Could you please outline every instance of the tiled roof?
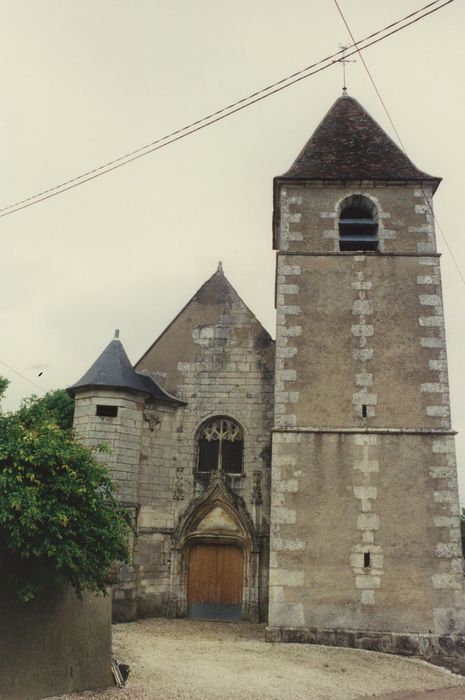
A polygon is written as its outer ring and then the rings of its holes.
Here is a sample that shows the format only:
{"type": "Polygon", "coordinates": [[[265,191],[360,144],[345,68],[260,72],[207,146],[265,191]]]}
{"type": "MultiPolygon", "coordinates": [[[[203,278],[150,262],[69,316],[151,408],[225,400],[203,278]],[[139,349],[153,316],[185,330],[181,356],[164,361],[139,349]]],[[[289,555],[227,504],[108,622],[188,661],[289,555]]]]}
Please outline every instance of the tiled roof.
{"type": "Polygon", "coordinates": [[[94,387],[100,387],[120,389],[128,391],[135,391],[151,395],[153,399],[178,403],[185,403],[167,393],[147,374],[136,372],[132,366],[121,342],[118,338],[114,338],[80,380],[68,388],[74,393],[78,389],[94,387]]]}
{"type": "Polygon", "coordinates": [[[431,180],[435,190],[441,179],[433,177],[418,169],[366,111],[354,97],[344,95],[337,100],[323,119],[289,170],[277,179],[336,180],[348,180],[417,181],[431,180]]]}

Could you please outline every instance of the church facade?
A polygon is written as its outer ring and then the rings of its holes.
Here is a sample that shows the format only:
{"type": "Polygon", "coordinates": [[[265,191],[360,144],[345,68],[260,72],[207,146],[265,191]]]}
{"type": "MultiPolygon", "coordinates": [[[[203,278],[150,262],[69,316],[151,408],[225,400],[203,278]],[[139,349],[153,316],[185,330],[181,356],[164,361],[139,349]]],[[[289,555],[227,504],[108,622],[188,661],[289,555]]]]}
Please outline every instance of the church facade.
{"type": "Polygon", "coordinates": [[[104,457],[117,484],[121,501],[133,510],[137,533],[133,546],[133,565],[121,568],[113,602],[114,618],[121,621],[147,615],[187,615],[252,620],[267,619],[271,453],[274,385],[274,342],[234,290],[219,267],[133,369],[118,338],[114,339],[74,389],[76,398],[75,427],[89,445],[105,442],[111,450],[104,457]]]}
{"type": "Polygon", "coordinates": [[[274,342],[228,282],[220,266],[133,368],[118,338],[113,339],[84,377],[71,388],[76,398],[75,429],[89,446],[107,442],[111,452],[105,456],[122,501],[133,511],[136,528],[131,566],[121,568],[114,592],[114,617],[122,621],[150,615],[190,616],[195,618],[267,620],[269,641],[314,641],[420,654],[432,659],[454,654],[465,629],[463,574],[454,436],[450,421],[447,367],[439,260],[435,240],[432,199],[440,180],[416,168],[354,98],[344,95],[336,101],[287,173],[274,180],[274,246],[277,252],[276,289],[277,332],[274,342]],[[439,640],[448,638],[447,655],[439,640]]]}

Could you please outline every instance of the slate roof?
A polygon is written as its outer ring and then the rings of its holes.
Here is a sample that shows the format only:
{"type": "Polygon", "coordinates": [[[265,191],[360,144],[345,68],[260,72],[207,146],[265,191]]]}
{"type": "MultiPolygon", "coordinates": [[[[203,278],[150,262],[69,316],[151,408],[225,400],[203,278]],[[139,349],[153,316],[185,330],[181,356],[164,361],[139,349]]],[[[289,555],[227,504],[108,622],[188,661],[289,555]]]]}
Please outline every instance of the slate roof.
{"type": "Polygon", "coordinates": [[[187,405],[187,402],[180,399],[168,393],[162,388],[147,374],[143,372],[134,371],[145,387],[146,393],[151,394],[152,399],[159,401],[165,401],[181,405],[187,405]]]}
{"type": "Polygon", "coordinates": [[[333,181],[366,180],[397,181],[430,181],[435,191],[441,180],[418,169],[367,112],[355,98],[345,95],[337,99],[323,119],[289,170],[274,180],[296,179],[333,181]]]}
{"type": "Polygon", "coordinates": [[[113,388],[149,394],[153,399],[173,403],[184,404],[186,403],[172,396],[163,390],[149,375],[136,371],[131,364],[122,344],[116,336],[107,346],[101,354],[80,380],[68,388],[73,394],[78,389],[97,387],[113,388]]]}

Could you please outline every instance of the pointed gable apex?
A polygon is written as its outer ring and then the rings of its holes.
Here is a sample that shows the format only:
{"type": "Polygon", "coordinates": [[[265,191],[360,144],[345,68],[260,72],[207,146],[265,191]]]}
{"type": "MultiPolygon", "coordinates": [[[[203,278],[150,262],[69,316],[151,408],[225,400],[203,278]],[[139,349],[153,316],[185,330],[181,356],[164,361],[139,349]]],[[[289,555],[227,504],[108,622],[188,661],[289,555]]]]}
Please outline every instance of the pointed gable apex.
{"type": "Polygon", "coordinates": [[[418,169],[355,98],[345,95],[336,100],[288,171],[275,180],[300,180],[347,181],[375,180],[384,181],[430,181],[435,192],[441,178],[433,177],[418,169]]]}
{"type": "Polygon", "coordinates": [[[180,378],[179,371],[179,363],[192,362],[202,346],[208,344],[220,327],[221,336],[214,341],[221,345],[231,331],[231,310],[241,308],[240,315],[245,319],[255,347],[265,349],[274,344],[270,335],[243,301],[224,274],[220,263],[218,269],[200,288],[153,343],[135,365],[137,370],[145,370],[159,378],[165,389],[171,393],[176,394],[180,378]]]}
{"type": "Polygon", "coordinates": [[[143,367],[143,362],[146,357],[185,312],[192,304],[211,305],[215,306],[229,303],[233,300],[239,301],[258,325],[266,338],[269,342],[273,342],[272,338],[253,313],[238,294],[225,275],[223,269],[221,261],[216,271],[197,291],[194,295],[174,318],[171,322],[152,344],[135,365],[136,368],[143,367]]]}

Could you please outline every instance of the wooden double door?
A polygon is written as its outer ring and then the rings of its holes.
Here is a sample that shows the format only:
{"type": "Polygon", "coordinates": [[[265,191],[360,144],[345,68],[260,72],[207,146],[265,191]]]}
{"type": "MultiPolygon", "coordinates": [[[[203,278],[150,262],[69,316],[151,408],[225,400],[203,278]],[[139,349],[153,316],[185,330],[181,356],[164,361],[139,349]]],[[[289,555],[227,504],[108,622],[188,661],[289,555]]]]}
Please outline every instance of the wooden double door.
{"type": "Polygon", "coordinates": [[[203,619],[235,620],[240,619],[241,612],[244,562],[242,549],[238,546],[226,544],[207,544],[201,543],[192,546],[189,553],[188,586],[188,616],[192,618],[203,619]]]}

